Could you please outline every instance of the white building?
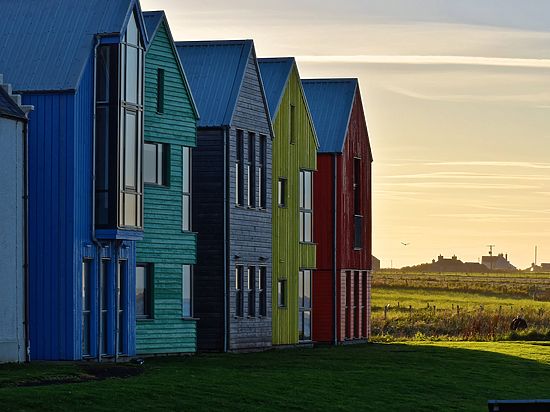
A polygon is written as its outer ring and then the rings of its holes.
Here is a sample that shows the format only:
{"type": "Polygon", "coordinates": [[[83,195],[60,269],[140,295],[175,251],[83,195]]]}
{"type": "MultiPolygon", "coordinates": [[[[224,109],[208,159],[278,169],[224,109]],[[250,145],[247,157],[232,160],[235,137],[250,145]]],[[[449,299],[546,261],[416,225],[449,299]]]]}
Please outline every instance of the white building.
{"type": "Polygon", "coordinates": [[[3,84],[3,78],[0,74],[0,362],[20,362],[25,360],[25,246],[26,242],[25,213],[25,144],[27,119],[26,114],[33,108],[22,106],[20,96],[12,95],[10,86],[3,84]]]}

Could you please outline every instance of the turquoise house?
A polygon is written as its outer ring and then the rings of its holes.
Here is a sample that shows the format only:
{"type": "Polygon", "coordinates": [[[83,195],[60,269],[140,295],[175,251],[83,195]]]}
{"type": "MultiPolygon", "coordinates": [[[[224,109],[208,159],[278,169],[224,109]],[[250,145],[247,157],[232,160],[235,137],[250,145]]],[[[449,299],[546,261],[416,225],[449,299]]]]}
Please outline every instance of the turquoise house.
{"type": "Polygon", "coordinates": [[[142,355],[168,353],[192,353],[196,351],[196,321],[193,311],[193,266],[196,262],[197,238],[191,223],[192,178],[191,173],[192,150],[196,145],[196,135],[198,115],[164,12],[144,12],[144,18],[149,41],[145,57],[145,100],[143,168],[144,188],[144,239],[137,244],[136,291],[136,353],[142,355]]]}

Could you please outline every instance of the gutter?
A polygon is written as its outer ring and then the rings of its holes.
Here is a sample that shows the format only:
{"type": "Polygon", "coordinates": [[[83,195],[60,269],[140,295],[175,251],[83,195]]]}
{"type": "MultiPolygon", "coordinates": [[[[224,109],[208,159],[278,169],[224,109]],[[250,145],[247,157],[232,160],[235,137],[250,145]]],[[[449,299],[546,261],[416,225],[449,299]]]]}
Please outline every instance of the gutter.
{"type": "Polygon", "coordinates": [[[333,153],[333,158],[333,218],[332,226],[333,228],[333,254],[332,258],[333,296],[333,344],[338,346],[338,327],[337,318],[338,320],[337,311],[338,307],[337,300],[337,175],[337,154],[333,153]]]}
{"type": "Polygon", "coordinates": [[[28,223],[29,217],[28,205],[29,201],[28,166],[28,113],[35,108],[28,105],[29,112],[26,112],[26,116],[27,120],[23,123],[23,140],[24,162],[23,166],[24,176],[23,182],[24,186],[24,193],[23,197],[24,209],[24,263],[24,296],[25,300],[24,309],[24,323],[25,345],[25,362],[30,362],[31,358],[30,351],[30,327],[29,323],[30,313],[29,300],[30,302],[29,279],[30,278],[29,271],[29,227],[28,223]]]}

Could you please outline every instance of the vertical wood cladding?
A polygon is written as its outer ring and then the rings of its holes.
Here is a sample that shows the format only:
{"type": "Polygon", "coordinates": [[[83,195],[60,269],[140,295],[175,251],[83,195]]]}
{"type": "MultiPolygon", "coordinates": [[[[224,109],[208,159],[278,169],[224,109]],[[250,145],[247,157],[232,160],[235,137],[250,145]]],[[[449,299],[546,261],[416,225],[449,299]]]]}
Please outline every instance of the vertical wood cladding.
{"type": "Polygon", "coordinates": [[[372,156],[370,150],[368,133],[359,91],[357,90],[348,126],[348,130],[342,154],[318,154],[318,171],[316,176],[315,199],[316,210],[315,217],[315,238],[318,244],[317,265],[318,270],[314,273],[313,320],[313,337],[315,341],[330,342],[333,338],[333,332],[323,323],[334,315],[333,306],[332,266],[333,262],[333,189],[333,156],[336,156],[337,180],[336,194],[337,208],[337,248],[336,252],[337,282],[336,300],[338,325],[337,324],[338,341],[369,338],[370,334],[370,308],[372,237],[372,217],[371,168],[372,156]],[[354,239],[355,234],[354,163],[355,158],[360,159],[361,200],[360,213],[363,219],[362,234],[362,248],[355,248],[354,239]],[[366,289],[366,300],[362,289],[366,289]],[[358,293],[353,289],[358,288],[358,293]]]}
{"type": "MultiPolygon", "coordinates": [[[[137,321],[137,354],[175,353],[196,352],[196,320],[182,319],[182,266],[186,264],[194,264],[196,260],[196,233],[182,231],[182,223],[183,159],[182,150],[184,146],[193,147],[196,143],[196,120],[191,100],[184,83],[184,79],[178,65],[178,58],[171,42],[166,24],[162,21],[146,53],[145,82],[145,100],[144,141],[168,144],[168,186],[162,186],[145,184],[144,211],[144,239],[138,243],[137,252],[138,263],[151,263],[153,268],[152,307],[153,318],[137,321]],[[157,69],[164,69],[164,113],[157,113],[157,69]]],[[[194,160],[200,163],[200,155],[193,150],[194,160]]],[[[202,184],[198,182],[192,189],[198,190],[202,184]]],[[[195,293],[200,289],[196,286],[195,293]]]]}
{"type": "MultiPolygon", "coordinates": [[[[315,170],[317,166],[317,150],[314,130],[310,122],[298,72],[294,65],[274,122],[275,139],[273,145],[273,203],[273,275],[272,290],[277,294],[277,282],[282,279],[287,280],[287,305],[283,308],[278,307],[277,299],[273,299],[273,345],[297,344],[299,339],[298,322],[298,274],[300,269],[314,269],[316,265],[316,245],[312,243],[300,243],[299,231],[300,227],[300,186],[299,182],[300,170],[315,170]],[[287,185],[286,207],[278,207],[277,181],[280,177],[286,179],[287,185]],[[295,106],[295,141],[291,143],[291,106],[295,106]]],[[[317,213],[315,199],[313,199],[313,214],[317,213]]],[[[314,188],[317,183],[315,176],[313,182],[314,188]]]]}

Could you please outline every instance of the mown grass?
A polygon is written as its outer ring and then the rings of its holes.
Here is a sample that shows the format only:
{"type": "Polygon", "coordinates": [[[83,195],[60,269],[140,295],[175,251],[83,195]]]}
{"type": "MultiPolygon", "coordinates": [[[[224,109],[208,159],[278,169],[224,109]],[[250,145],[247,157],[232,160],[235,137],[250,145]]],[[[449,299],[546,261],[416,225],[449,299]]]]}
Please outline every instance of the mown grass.
{"type": "MultiPolygon", "coordinates": [[[[485,411],[488,399],[533,398],[550,398],[550,347],[527,343],[416,342],[403,344],[373,344],[342,347],[278,351],[250,354],[211,355],[182,358],[147,359],[141,375],[125,379],[113,379],[72,384],[30,387],[0,386],[0,409],[8,411],[27,410],[57,411],[62,410],[96,411],[109,410],[187,410],[194,411],[229,410],[233,411],[268,410],[414,411],[485,411]]],[[[0,377],[3,381],[24,382],[29,372],[35,380],[40,371],[51,376],[56,370],[61,374],[79,373],[79,365],[35,364],[18,366],[0,366],[0,377]]]]}
{"type": "Polygon", "coordinates": [[[500,340],[505,339],[550,339],[550,301],[544,300],[550,288],[550,276],[527,274],[536,277],[538,284],[535,295],[533,285],[529,286],[529,281],[521,282],[520,274],[414,274],[393,272],[374,275],[372,294],[372,323],[373,335],[385,340],[409,338],[428,339],[500,340]],[[527,321],[528,330],[516,332],[510,330],[510,325],[515,316],[521,316],[527,321]],[[509,280],[513,276],[516,284],[509,286],[509,280]],[[478,278],[474,283],[471,278],[478,278]]]}

